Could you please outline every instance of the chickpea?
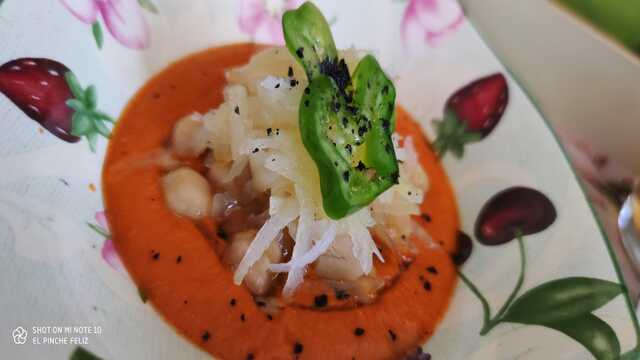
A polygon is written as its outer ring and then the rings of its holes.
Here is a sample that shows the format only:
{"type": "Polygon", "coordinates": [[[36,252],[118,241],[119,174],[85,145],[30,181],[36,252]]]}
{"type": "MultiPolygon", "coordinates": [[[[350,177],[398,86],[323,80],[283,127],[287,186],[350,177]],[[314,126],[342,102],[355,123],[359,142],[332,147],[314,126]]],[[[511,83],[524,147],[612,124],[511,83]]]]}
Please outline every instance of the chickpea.
{"type": "Polygon", "coordinates": [[[165,198],[170,209],[177,214],[194,219],[199,219],[209,214],[211,205],[212,198],[209,184],[205,178],[197,172],[187,167],[183,167],[174,170],[163,176],[161,182],[163,187],[165,198]]]}
{"type": "Polygon", "coordinates": [[[193,114],[185,117],[178,121],[175,126],[173,131],[172,140],[173,151],[179,156],[188,156],[197,157],[205,151],[207,147],[207,141],[206,134],[203,123],[198,114],[193,114]]]}
{"type": "Polygon", "coordinates": [[[316,261],[315,270],[317,275],[326,279],[335,280],[347,280],[352,281],[357,279],[363,275],[360,264],[353,254],[352,249],[352,243],[348,235],[337,236],[328,252],[320,256],[316,261]]]}
{"type": "MultiPolygon", "coordinates": [[[[244,279],[244,283],[251,292],[255,295],[265,295],[270,290],[276,275],[269,270],[269,266],[273,263],[280,262],[282,257],[280,245],[278,241],[274,241],[266,251],[264,255],[253,265],[247,274],[244,279]]],[[[240,263],[256,234],[256,230],[246,230],[235,235],[229,245],[225,250],[223,260],[234,268],[240,263]]]]}

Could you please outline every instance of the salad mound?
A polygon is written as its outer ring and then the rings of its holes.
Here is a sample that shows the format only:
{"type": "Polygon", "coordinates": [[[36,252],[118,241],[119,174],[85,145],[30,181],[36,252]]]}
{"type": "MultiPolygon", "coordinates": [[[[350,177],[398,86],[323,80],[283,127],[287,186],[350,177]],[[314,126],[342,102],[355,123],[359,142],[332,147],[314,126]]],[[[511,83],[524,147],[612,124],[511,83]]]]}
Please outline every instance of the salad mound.
{"type": "Polygon", "coordinates": [[[179,214],[197,219],[209,215],[216,219],[229,242],[223,253],[224,261],[233,268],[235,285],[245,284],[256,296],[270,293],[279,273],[287,273],[282,291],[285,296],[291,296],[302,282],[310,268],[318,277],[331,281],[356,282],[377,277],[373,257],[384,263],[379,243],[393,250],[394,256],[410,262],[414,248],[410,239],[415,232],[427,241],[429,236],[415,224],[412,215],[419,215],[424,192],[428,190],[428,178],[419,163],[411,136],[405,138],[395,133],[395,89],[373,56],[354,49],[337,51],[325,20],[314,5],[307,3],[297,10],[286,13],[283,20],[287,48],[268,48],[255,55],[247,65],[227,71],[223,104],[205,114],[194,113],[179,121],[174,129],[171,149],[176,156],[203,157],[209,179],[180,167],[163,176],[163,185],[169,206],[179,214]],[[212,198],[211,204],[201,203],[203,198],[212,198]],[[212,182],[213,192],[203,183],[212,182]],[[179,180],[190,176],[194,179],[179,180]]]}

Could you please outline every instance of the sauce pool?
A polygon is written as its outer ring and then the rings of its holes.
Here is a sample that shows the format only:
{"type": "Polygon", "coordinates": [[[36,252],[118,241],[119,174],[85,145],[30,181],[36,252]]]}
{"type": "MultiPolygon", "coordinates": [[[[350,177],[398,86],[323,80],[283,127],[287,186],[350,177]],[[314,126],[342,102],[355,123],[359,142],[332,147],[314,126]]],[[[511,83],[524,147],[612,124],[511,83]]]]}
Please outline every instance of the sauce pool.
{"type": "Polygon", "coordinates": [[[413,239],[420,252],[415,260],[374,303],[347,310],[321,311],[311,308],[288,306],[272,316],[263,312],[245,287],[233,285],[231,271],[223,264],[199,226],[192,221],[175,215],[165,203],[159,178],[165,173],[161,167],[146,159],[153,157],[168,141],[177,120],[195,111],[203,113],[221,104],[226,70],[246,63],[261,47],[250,44],[239,44],[205,50],[176,62],[150,80],[129,103],[113,132],[103,170],[104,197],[109,224],[117,251],[131,276],[158,312],[184,336],[212,355],[224,359],[272,359],[277,358],[330,359],[380,359],[401,358],[412,352],[432,335],[447,309],[456,283],[456,271],[448,253],[454,252],[459,221],[454,195],[445,172],[418,126],[402,108],[397,109],[397,133],[412,136],[422,165],[429,176],[430,188],[421,207],[424,215],[416,218],[439,246],[429,246],[425,241],[413,239]]]}

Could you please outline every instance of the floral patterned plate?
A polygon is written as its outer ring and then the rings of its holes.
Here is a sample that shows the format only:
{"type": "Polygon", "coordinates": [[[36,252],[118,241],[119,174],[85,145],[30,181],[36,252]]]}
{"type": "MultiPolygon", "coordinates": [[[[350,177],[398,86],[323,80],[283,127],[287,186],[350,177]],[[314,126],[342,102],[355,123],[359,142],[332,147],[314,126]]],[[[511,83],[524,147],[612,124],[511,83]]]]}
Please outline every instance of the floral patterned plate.
{"type": "MultiPolygon", "coordinates": [[[[297,0],[188,1],[158,0],[84,0],[34,1],[0,0],[0,115],[0,269],[3,275],[0,284],[0,334],[3,357],[17,359],[65,359],[90,352],[111,359],[147,359],[203,358],[207,356],[178,335],[143,301],[120,263],[112,244],[102,209],[100,171],[111,128],[130,97],[152,75],[182,56],[208,47],[243,41],[282,44],[280,20],[283,10],[299,5],[297,0]]],[[[330,20],[339,47],[355,46],[373,51],[397,84],[400,102],[421,123],[426,135],[443,154],[443,160],[458,197],[462,226],[459,237],[465,246],[453,258],[460,263],[460,281],[448,313],[423,350],[435,359],[639,359],[639,327],[615,258],[564,155],[547,124],[464,17],[459,5],[451,0],[414,0],[338,1],[316,1],[330,20]]]]}

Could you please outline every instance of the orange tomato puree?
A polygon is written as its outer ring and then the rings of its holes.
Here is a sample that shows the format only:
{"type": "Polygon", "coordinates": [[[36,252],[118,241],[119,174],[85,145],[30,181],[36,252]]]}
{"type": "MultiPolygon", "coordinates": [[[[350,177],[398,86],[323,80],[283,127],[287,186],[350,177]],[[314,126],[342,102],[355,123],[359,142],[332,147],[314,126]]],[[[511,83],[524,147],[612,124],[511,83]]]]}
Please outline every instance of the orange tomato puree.
{"type": "Polygon", "coordinates": [[[449,255],[456,248],[456,234],[459,227],[455,198],[446,174],[418,125],[399,107],[397,113],[397,132],[412,136],[422,165],[428,174],[430,186],[421,210],[427,215],[416,219],[440,246],[427,246],[426,242],[415,240],[419,253],[415,260],[374,303],[346,310],[323,311],[289,305],[270,318],[260,310],[247,288],[233,284],[231,271],[225,266],[197,225],[190,220],[174,215],[165,203],[160,182],[163,170],[153,163],[140,160],[162,148],[170,137],[175,121],[195,111],[203,113],[221,104],[226,70],[246,63],[259,47],[249,44],[238,44],[206,50],[176,62],[149,81],[128,104],[113,133],[103,170],[104,197],[110,227],[117,251],[133,279],[159,313],[180,333],[213,356],[223,359],[287,359],[385,359],[402,358],[422,344],[432,335],[446,311],[456,283],[456,272],[449,255]]]}

